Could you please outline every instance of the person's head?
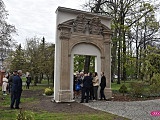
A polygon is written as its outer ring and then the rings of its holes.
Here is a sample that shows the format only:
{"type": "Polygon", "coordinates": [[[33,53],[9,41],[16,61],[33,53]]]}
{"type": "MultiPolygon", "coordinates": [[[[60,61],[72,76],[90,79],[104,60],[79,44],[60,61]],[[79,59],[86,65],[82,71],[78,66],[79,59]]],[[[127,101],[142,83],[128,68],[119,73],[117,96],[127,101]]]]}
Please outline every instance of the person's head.
{"type": "Polygon", "coordinates": [[[80,77],[80,75],[78,71],[76,74],[77,77],[80,77]]]}
{"type": "Polygon", "coordinates": [[[84,76],[84,73],[82,72],[80,72],[80,76],[84,76]]]}
{"type": "Polygon", "coordinates": [[[90,72],[89,71],[88,76],[92,76],[92,73],[90,72]]]}
{"type": "Polygon", "coordinates": [[[94,74],[95,77],[99,75],[98,74],[96,71],[94,74]]]}
{"type": "Polygon", "coordinates": [[[87,72],[86,74],[85,72],[84,76],[88,76],[87,72]]]}
{"type": "Polygon", "coordinates": [[[104,74],[104,72],[101,72],[101,76],[105,75],[104,74]]]}
{"type": "Polygon", "coordinates": [[[17,73],[19,76],[22,76],[22,70],[18,70],[17,73]]]}
{"type": "Polygon", "coordinates": [[[17,75],[17,70],[14,70],[13,73],[15,75],[17,75]]]}

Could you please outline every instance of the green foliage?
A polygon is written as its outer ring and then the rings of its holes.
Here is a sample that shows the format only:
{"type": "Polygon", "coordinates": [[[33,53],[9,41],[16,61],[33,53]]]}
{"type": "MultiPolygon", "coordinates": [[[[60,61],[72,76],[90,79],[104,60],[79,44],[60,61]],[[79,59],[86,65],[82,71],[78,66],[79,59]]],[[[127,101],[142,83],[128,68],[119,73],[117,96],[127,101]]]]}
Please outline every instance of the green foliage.
{"type": "Polygon", "coordinates": [[[17,46],[16,50],[12,52],[12,54],[7,58],[8,63],[12,63],[10,65],[10,68],[6,68],[11,70],[11,71],[15,70],[22,69],[23,73],[29,72],[30,73],[32,77],[35,82],[35,83],[40,81],[35,81],[35,76],[38,77],[38,80],[42,80],[44,75],[45,76],[46,76],[48,81],[50,79],[53,77],[54,69],[54,52],[55,46],[54,44],[46,43],[44,37],[42,42],[41,39],[36,37],[33,38],[26,39],[26,44],[25,49],[22,49],[21,45],[17,46]]]}
{"type": "Polygon", "coordinates": [[[12,43],[16,43],[15,42],[12,37],[13,33],[16,33],[16,29],[15,26],[14,26],[10,24],[8,24],[8,19],[7,21],[8,17],[8,11],[6,11],[6,7],[3,1],[5,0],[0,0],[0,46],[1,50],[0,48],[1,55],[5,55],[6,51],[7,50],[8,53],[11,49],[10,47],[14,44],[12,43]],[[8,48],[9,48],[8,51],[7,48],[8,48]]]}
{"type": "Polygon", "coordinates": [[[12,71],[16,70],[20,70],[20,69],[24,71],[22,72],[26,72],[24,70],[26,61],[24,51],[21,46],[20,44],[19,46],[17,46],[15,51],[11,53],[11,54],[10,58],[11,56],[10,60],[11,58],[11,63],[10,70],[12,71]]]}
{"type": "Polygon", "coordinates": [[[16,120],[34,120],[33,114],[34,116],[33,112],[23,111],[20,109],[20,111],[17,115],[16,120]]]}
{"type": "Polygon", "coordinates": [[[127,58],[126,69],[126,73],[128,77],[133,78],[134,78],[135,74],[136,70],[137,72],[135,65],[136,67],[135,63],[136,65],[136,59],[133,57],[129,55],[127,55],[126,58],[127,58]]]}
{"type": "MultiPolygon", "coordinates": [[[[74,55],[74,72],[79,71],[80,71],[84,70],[85,60],[85,55],[74,55]]],[[[89,70],[90,72],[94,72],[95,70],[95,57],[93,56],[91,56],[90,60],[90,64],[89,68],[90,66],[89,70]]]]}
{"type": "Polygon", "coordinates": [[[137,97],[142,97],[142,96],[144,92],[144,83],[142,82],[132,82],[130,85],[131,89],[130,90],[131,95],[137,97]]]}
{"type": "Polygon", "coordinates": [[[125,84],[124,84],[120,87],[119,92],[122,93],[123,93],[123,94],[128,92],[127,88],[125,84]]]}
{"type": "MultiPolygon", "coordinates": [[[[159,54],[160,50],[154,47],[148,46],[147,47],[145,51],[143,51],[143,53],[144,57],[142,61],[142,67],[141,72],[144,76],[143,75],[144,80],[146,80],[150,82],[150,84],[151,82],[152,84],[151,79],[153,75],[153,73],[160,73],[160,68],[159,70],[160,64],[160,56],[159,54]]],[[[153,79],[155,79],[154,77],[153,79]]]]}
{"type": "Polygon", "coordinates": [[[48,96],[53,94],[53,89],[49,88],[45,88],[45,92],[44,90],[45,95],[49,95],[48,96]]]}
{"type": "Polygon", "coordinates": [[[160,75],[158,72],[156,75],[155,73],[151,79],[151,83],[152,82],[150,86],[150,90],[151,94],[155,94],[160,95],[160,75]]]}

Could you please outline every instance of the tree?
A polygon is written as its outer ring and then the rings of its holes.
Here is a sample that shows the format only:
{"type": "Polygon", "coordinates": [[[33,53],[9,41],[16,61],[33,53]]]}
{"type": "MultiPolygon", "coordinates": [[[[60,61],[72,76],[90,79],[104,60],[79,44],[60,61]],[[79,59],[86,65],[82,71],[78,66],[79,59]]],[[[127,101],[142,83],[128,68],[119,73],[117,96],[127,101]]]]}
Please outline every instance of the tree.
{"type": "Polygon", "coordinates": [[[10,47],[11,46],[11,42],[13,42],[11,34],[16,32],[15,26],[8,24],[6,20],[8,15],[7,11],[5,9],[5,5],[3,1],[1,0],[0,1],[0,45],[4,47],[10,47]]]}
{"type": "MultiPolygon", "coordinates": [[[[132,31],[130,36],[131,36],[129,40],[132,41],[133,45],[134,43],[135,45],[136,50],[135,48],[136,53],[135,51],[136,57],[136,69],[135,74],[136,78],[140,78],[140,68],[141,64],[140,60],[142,56],[141,57],[141,52],[139,51],[143,51],[142,50],[147,48],[145,47],[149,44],[153,44],[153,43],[158,41],[158,39],[156,38],[159,27],[159,24],[155,18],[154,11],[157,9],[153,7],[155,6],[145,3],[144,4],[143,3],[139,9],[140,12],[136,14],[141,14],[141,13],[142,9],[144,11],[148,11],[145,9],[149,9],[153,10],[148,13],[150,14],[146,14],[142,19],[135,23],[131,26],[132,31]]],[[[137,16],[135,15],[134,14],[133,18],[137,18],[137,16]]],[[[139,15],[141,16],[143,15],[141,15],[139,15]]]]}
{"type": "Polygon", "coordinates": [[[43,36],[42,40],[41,38],[33,37],[35,38],[26,39],[26,48],[25,53],[27,61],[28,71],[29,72],[34,76],[35,80],[35,86],[37,82],[41,82],[41,79],[42,81],[44,75],[46,76],[48,80],[48,85],[49,83],[49,79],[53,77],[54,69],[54,52],[55,48],[54,44],[50,44],[45,42],[45,38],[43,36]]]}
{"type": "Polygon", "coordinates": [[[145,54],[145,57],[143,59],[141,73],[142,73],[144,74],[143,79],[144,80],[149,81],[151,85],[152,83],[151,78],[152,78],[154,74],[156,74],[160,73],[160,68],[159,70],[160,64],[160,50],[155,47],[152,47],[148,45],[144,51],[143,50],[143,54],[145,54]]]}
{"type": "Polygon", "coordinates": [[[14,42],[12,38],[11,34],[16,32],[15,26],[8,24],[6,20],[7,20],[8,13],[7,12],[5,9],[5,5],[3,1],[1,0],[0,1],[0,58],[2,65],[2,67],[4,67],[3,64],[3,62],[6,57],[5,55],[11,50],[11,47],[14,42]]]}
{"type": "Polygon", "coordinates": [[[113,18],[111,27],[114,32],[113,31],[112,44],[113,42],[112,50],[111,55],[112,53],[112,67],[111,71],[112,83],[113,81],[113,77],[117,68],[118,79],[117,83],[120,84],[120,79],[122,79],[125,81],[127,78],[127,72],[126,68],[127,60],[127,46],[127,41],[130,41],[126,38],[130,38],[132,37],[127,37],[132,30],[131,27],[138,22],[143,19],[144,19],[145,16],[148,15],[154,11],[156,7],[155,7],[152,5],[143,1],[135,0],[118,0],[120,1],[114,0],[92,0],[87,4],[84,5],[92,10],[90,11],[97,11],[97,13],[101,14],[105,14],[110,16],[113,18]],[[117,55],[118,53],[118,57],[117,59],[117,55]],[[117,62],[118,60],[118,64],[117,66],[117,62]]]}
{"type": "Polygon", "coordinates": [[[16,48],[17,49],[13,52],[12,50],[11,56],[12,60],[11,58],[11,64],[10,69],[11,71],[18,70],[23,70],[24,73],[25,71],[24,70],[25,60],[26,62],[24,55],[25,57],[24,53],[24,49],[23,51],[20,43],[16,48]]]}
{"type": "Polygon", "coordinates": [[[74,55],[74,72],[79,71],[77,72],[81,71],[88,72],[95,72],[95,57],[93,56],[89,56],[89,62],[87,64],[89,63],[89,65],[87,65],[87,67],[88,71],[87,71],[85,67],[86,67],[85,62],[86,62],[86,58],[88,58],[84,55],[74,55]]]}

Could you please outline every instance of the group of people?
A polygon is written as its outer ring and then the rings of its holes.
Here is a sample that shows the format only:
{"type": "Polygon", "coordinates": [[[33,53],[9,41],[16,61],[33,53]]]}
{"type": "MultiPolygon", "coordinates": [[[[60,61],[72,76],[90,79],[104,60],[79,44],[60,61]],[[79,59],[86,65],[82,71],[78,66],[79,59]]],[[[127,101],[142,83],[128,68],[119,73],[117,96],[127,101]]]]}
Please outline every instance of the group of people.
{"type": "MultiPolygon", "coordinates": [[[[9,94],[10,92],[11,97],[11,101],[10,108],[13,109],[19,109],[20,100],[22,91],[22,80],[21,78],[22,74],[22,70],[15,70],[12,75],[11,73],[5,75],[2,80],[3,81],[2,85],[2,89],[3,95],[7,95],[6,91],[8,90],[9,94]]],[[[31,78],[29,74],[26,78],[27,79],[26,81],[26,85],[27,83],[26,88],[30,89],[29,88],[29,86],[31,82],[31,78]]]]}
{"type": "Polygon", "coordinates": [[[11,98],[11,102],[10,107],[11,109],[16,108],[14,109],[19,109],[20,100],[22,91],[22,80],[21,78],[22,74],[22,70],[16,70],[12,73],[14,74],[9,73],[4,76],[2,80],[3,81],[2,85],[2,89],[3,95],[7,95],[6,93],[8,89],[9,94],[10,92],[11,98]]]}
{"type": "Polygon", "coordinates": [[[89,100],[97,100],[99,99],[98,94],[98,89],[100,85],[100,100],[106,100],[106,98],[104,94],[104,90],[106,86],[106,77],[104,76],[104,72],[101,72],[101,81],[99,81],[98,74],[97,72],[91,73],[84,73],[82,72],[78,73],[78,71],[74,77],[74,98],[78,97],[81,93],[81,103],[85,102],[84,101],[84,99],[87,104],[89,100]]]}

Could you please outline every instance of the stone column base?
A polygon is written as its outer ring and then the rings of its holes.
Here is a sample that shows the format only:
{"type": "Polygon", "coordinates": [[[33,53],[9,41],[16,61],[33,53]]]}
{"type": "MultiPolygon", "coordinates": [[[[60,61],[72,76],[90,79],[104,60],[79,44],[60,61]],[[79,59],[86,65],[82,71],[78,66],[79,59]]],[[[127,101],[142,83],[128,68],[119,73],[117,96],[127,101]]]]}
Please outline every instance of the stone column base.
{"type": "Polygon", "coordinates": [[[58,94],[59,94],[59,101],[57,102],[72,102],[73,101],[71,95],[71,91],[69,90],[60,90],[58,94]]]}
{"type": "Polygon", "coordinates": [[[111,88],[106,88],[105,87],[104,92],[106,99],[110,99],[112,96],[112,92],[111,88]]]}

